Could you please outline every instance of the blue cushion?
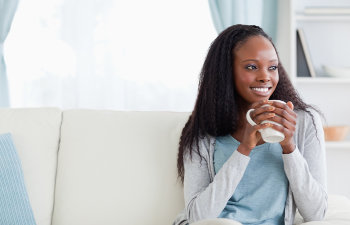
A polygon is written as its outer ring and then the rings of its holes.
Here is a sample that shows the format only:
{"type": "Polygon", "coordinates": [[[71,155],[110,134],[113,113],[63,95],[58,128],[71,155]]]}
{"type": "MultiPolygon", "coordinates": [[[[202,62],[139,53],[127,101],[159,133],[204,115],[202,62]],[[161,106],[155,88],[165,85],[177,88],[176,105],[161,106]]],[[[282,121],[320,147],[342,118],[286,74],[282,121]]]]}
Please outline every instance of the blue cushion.
{"type": "Polygon", "coordinates": [[[10,133],[0,135],[0,225],[34,225],[36,224],[26,189],[20,160],[17,154],[12,138],[10,133]]]}

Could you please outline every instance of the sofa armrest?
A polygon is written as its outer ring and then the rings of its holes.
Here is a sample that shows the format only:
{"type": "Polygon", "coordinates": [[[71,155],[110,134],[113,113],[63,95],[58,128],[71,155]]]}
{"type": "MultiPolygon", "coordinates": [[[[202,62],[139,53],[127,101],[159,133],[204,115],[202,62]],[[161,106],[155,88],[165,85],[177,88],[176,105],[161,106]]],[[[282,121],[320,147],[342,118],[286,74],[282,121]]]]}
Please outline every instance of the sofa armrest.
{"type": "Polygon", "coordinates": [[[337,225],[350,224],[350,199],[345,196],[341,195],[329,195],[328,200],[328,209],[326,213],[325,219],[322,221],[315,221],[306,223],[302,223],[302,218],[299,213],[296,214],[295,223],[297,225],[337,225]]]}

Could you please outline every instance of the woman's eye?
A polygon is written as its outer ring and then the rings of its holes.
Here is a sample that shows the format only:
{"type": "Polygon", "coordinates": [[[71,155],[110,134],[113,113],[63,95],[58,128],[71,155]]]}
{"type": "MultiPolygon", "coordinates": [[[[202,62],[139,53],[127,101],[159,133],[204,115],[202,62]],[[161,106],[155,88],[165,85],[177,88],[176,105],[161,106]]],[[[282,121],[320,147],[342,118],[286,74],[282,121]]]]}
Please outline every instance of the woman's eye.
{"type": "Polygon", "coordinates": [[[247,64],[246,69],[250,70],[254,70],[258,68],[254,65],[248,65],[247,64]]]}
{"type": "Polygon", "coordinates": [[[279,68],[276,66],[273,66],[269,67],[269,70],[277,70],[279,68]]]}

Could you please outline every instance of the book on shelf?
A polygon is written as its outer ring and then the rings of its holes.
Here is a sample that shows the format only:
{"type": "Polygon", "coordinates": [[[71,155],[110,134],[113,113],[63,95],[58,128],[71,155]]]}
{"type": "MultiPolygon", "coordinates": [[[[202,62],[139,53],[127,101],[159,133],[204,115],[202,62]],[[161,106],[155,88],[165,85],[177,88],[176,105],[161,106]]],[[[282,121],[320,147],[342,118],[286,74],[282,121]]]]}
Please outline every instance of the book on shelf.
{"type": "Polygon", "coordinates": [[[304,10],[304,14],[308,14],[323,15],[350,15],[350,7],[306,7],[304,10]]]}
{"type": "Polygon", "coordinates": [[[297,29],[296,34],[297,56],[297,76],[300,77],[316,77],[315,71],[311,60],[311,56],[309,50],[305,37],[305,35],[302,29],[297,29]]]}

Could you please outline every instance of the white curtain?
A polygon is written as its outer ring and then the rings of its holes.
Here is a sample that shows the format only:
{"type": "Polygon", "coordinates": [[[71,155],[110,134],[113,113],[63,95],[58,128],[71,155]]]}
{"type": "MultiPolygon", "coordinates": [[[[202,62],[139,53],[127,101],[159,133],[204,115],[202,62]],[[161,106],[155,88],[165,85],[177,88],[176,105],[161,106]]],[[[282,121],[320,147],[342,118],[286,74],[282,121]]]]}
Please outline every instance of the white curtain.
{"type": "Polygon", "coordinates": [[[7,55],[11,106],[18,107],[56,106],[63,108],[83,108],[129,110],[154,110],[187,111],[192,110],[197,92],[198,78],[207,50],[216,33],[210,17],[209,7],[206,1],[198,0],[187,1],[139,0],[129,1],[109,0],[21,0],[7,44],[7,55]]]}
{"type": "Polygon", "coordinates": [[[278,0],[208,0],[210,7],[211,13],[217,32],[219,33],[228,27],[235,24],[252,24],[256,25],[261,26],[268,35],[275,41],[276,37],[278,6],[278,0]]]}
{"type": "Polygon", "coordinates": [[[6,70],[6,66],[4,58],[4,44],[5,40],[8,35],[11,25],[14,16],[17,8],[18,2],[20,0],[0,0],[0,107],[8,107],[9,105],[8,86],[6,70]]]}

